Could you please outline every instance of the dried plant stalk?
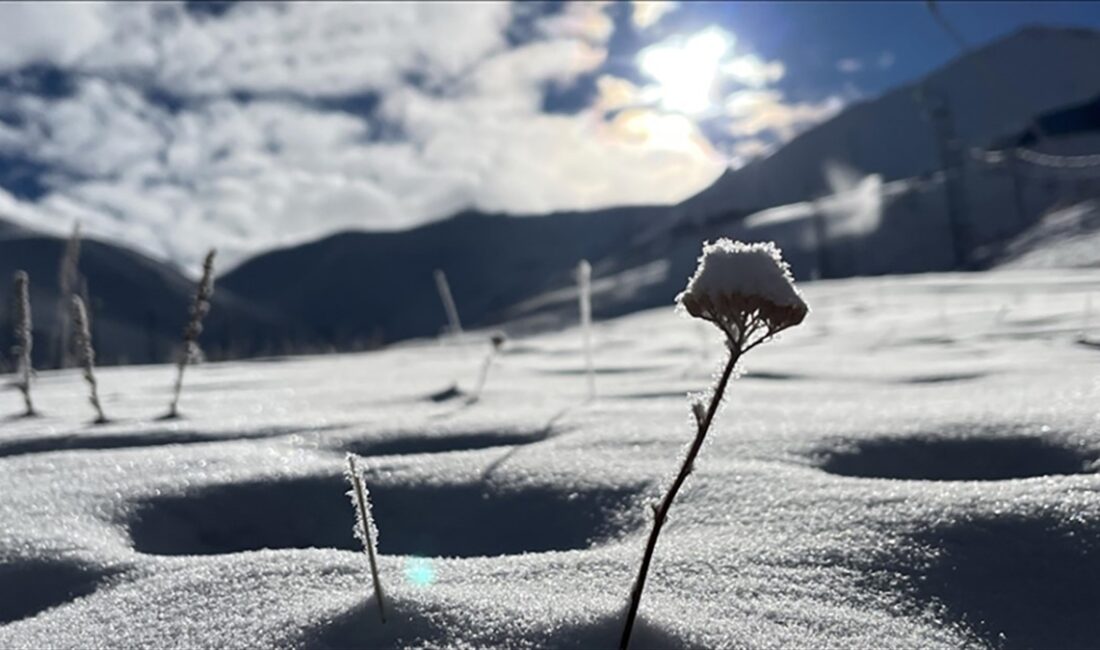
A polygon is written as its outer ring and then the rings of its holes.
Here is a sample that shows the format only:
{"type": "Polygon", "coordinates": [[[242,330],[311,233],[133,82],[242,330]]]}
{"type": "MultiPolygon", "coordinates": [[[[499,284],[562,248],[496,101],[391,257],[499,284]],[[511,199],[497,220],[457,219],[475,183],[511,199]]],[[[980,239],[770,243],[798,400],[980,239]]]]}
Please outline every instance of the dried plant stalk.
{"type": "Polygon", "coordinates": [[[22,394],[25,406],[25,416],[32,416],[36,414],[31,395],[31,381],[33,374],[33,368],[31,356],[33,345],[33,331],[31,307],[29,293],[29,276],[25,271],[19,270],[14,275],[14,334],[15,342],[12,349],[16,362],[16,373],[17,379],[15,385],[22,394]]]}
{"type": "Polygon", "coordinates": [[[74,337],[74,349],[85,380],[89,384],[90,395],[89,400],[96,412],[97,416],[95,423],[100,424],[108,422],[103,410],[98,396],[97,383],[94,373],[95,356],[87,313],[84,302],[80,296],[72,295],[70,304],[74,337]]]}
{"type": "Polygon", "coordinates": [[[73,366],[72,351],[69,345],[71,338],[70,326],[71,306],[71,298],[77,294],[81,284],[81,280],[78,268],[81,248],[81,227],[77,221],[66,244],[64,252],[59,264],[58,275],[59,293],[57,307],[58,335],[56,340],[57,347],[55,359],[58,367],[63,369],[73,366]]]}
{"type": "Polygon", "coordinates": [[[592,328],[591,291],[591,264],[586,260],[581,260],[578,265],[576,274],[578,285],[578,293],[580,317],[585,360],[588,393],[589,399],[594,399],[596,395],[594,366],[593,361],[591,329],[592,328]]]}
{"type": "Polygon", "coordinates": [[[438,292],[445,309],[449,325],[449,331],[452,336],[460,336],[463,332],[463,330],[456,305],[445,274],[441,269],[434,270],[434,276],[438,292]]]}
{"type": "Polygon", "coordinates": [[[637,576],[632,588],[620,648],[627,649],[658,538],[674,499],[693,470],[696,458],[705,440],[737,363],[744,354],[786,329],[802,322],[809,310],[795,287],[788,268],[774,244],[745,244],[724,239],[704,246],[699,266],[684,292],[677,297],[677,302],[691,316],[713,322],[725,335],[729,356],[707,403],[700,399],[693,400],[691,406],[697,429],[677,474],[663,498],[653,507],[654,519],[637,576]]]}
{"type": "Polygon", "coordinates": [[[382,623],[386,623],[386,616],[383,591],[381,585],[377,563],[377,541],[378,533],[372,517],[369,496],[355,461],[355,455],[347,454],[347,460],[348,466],[346,474],[352,488],[349,494],[356,512],[356,523],[354,529],[355,535],[361,541],[368,556],[374,589],[380,617],[382,623]]]}
{"type": "Polygon", "coordinates": [[[216,251],[212,248],[205,257],[202,276],[197,286],[195,295],[190,308],[190,319],[183,332],[183,348],[177,366],[177,373],[172,400],[167,417],[172,418],[178,417],[178,405],[181,394],[184,372],[188,364],[198,359],[201,353],[197,341],[203,330],[202,321],[209,311],[214,288],[214,260],[216,251]]]}

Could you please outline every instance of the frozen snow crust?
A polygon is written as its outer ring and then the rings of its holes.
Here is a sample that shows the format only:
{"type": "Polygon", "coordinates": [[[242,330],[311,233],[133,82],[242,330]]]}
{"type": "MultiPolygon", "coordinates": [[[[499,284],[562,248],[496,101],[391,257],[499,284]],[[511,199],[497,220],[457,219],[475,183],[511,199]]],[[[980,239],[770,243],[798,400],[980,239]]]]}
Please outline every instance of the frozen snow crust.
{"type": "MultiPolygon", "coordinates": [[[[708,324],[677,319],[671,307],[595,324],[598,399],[587,403],[580,333],[572,330],[509,343],[476,405],[447,387],[472,388],[487,346],[417,343],[377,353],[204,365],[189,369],[178,422],[155,422],[169,401],[172,367],[109,368],[97,373],[104,407],[116,421],[95,427],[78,371],[42,373],[35,387],[40,418],[22,419],[17,391],[0,396],[0,648],[614,648],[646,528],[646,501],[657,497],[692,434],[686,392],[704,390],[722,357],[720,333],[708,324]],[[343,472],[346,451],[359,453],[374,505],[390,623],[378,623],[366,557],[356,546],[343,472]]],[[[635,648],[1095,647],[1100,601],[1100,344],[1100,316],[1085,311],[1086,297],[1100,306],[1100,272],[1030,271],[818,282],[801,286],[814,310],[803,325],[749,356],[660,540],[634,639],[635,648]]]]}

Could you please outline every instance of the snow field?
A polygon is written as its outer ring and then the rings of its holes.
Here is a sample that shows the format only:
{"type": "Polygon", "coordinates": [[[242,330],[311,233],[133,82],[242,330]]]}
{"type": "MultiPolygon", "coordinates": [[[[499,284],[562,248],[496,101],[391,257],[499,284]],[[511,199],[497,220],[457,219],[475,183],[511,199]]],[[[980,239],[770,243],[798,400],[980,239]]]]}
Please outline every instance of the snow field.
{"type": "MultiPolygon", "coordinates": [[[[587,403],[580,332],[571,330],[510,342],[498,358],[479,402],[430,398],[455,383],[470,391],[488,346],[418,342],[375,353],[214,364],[189,368],[178,421],[161,422],[173,378],[169,366],[111,368],[97,372],[104,409],[117,421],[95,427],[78,372],[42,372],[35,388],[41,418],[0,421],[0,646],[16,648],[162,647],[559,647],[614,647],[646,530],[649,500],[656,499],[692,434],[686,392],[703,390],[723,355],[718,330],[674,315],[671,306],[595,324],[597,400],[587,403]],[[356,545],[342,471],[346,451],[360,453],[374,507],[391,622],[379,625],[365,556],[356,545]]],[[[804,324],[748,355],[658,545],[633,647],[1089,647],[1100,608],[1100,439],[1098,329],[1082,319],[1087,299],[1100,306],[1100,272],[1031,271],[844,280],[802,284],[811,313],[804,324]]],[[[18,393],[0,393],[4,412],[19,413],[18,393]]]]}

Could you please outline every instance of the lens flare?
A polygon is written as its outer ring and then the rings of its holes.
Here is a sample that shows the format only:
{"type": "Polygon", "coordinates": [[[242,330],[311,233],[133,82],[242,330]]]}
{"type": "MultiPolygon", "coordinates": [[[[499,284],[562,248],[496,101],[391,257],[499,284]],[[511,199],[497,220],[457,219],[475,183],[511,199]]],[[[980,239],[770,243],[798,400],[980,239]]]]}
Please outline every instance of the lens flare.
{"type": "Polygon", "coordinates": [[[407,581],[412,585],[418,587],[427,587],[434,583],[436,577],[434,569],[429,558],[411,557],[406,560],[405,564],[404,573],[407,581]]]}

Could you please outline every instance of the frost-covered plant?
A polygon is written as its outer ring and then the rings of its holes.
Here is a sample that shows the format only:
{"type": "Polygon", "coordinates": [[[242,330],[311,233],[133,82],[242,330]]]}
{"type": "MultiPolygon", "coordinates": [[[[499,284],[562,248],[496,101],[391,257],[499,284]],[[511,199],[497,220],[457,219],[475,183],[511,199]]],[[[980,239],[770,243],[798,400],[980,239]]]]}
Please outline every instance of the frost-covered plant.
{"type": "Polygon", "coordinates": [[[94,374],[94,366],[95,356],[86,308],[84,302],[80,296],[75,295],[71,297],[71,311],[74,340],[74,349],[85,380],[89,386],[90,393],[89,400],[98,415],[94,423],[101,424],[108,421],[101,406],[98,396],[97,383],[94,374]]]}
{"type": "Polygon", "coordinates": [[[449,325],[449,333],[453,336],[460,336],[463,332],[457,309],[445,273],[441,270],[437,268],[434,272],[434,276],[438,292],[445,309],[449,325]]]}
{"type": "Polygon", "coordinates": [[[188,323],[183,332],[183,347],[177,365],[177,375],[174,387],[174,393],[167,417],[172,418],[178,417],[178,404],[181,392],[184,372],[187,365],[198,360],[201,355],[201,350],[197,341],[203,330],[202,321],[210,309],[214,286],[214,260],[216,251],[212,248],[204,258],[203,272],[190,308],[190,317],[188,323]]]}
{"type": "Polygon", "coordinates": [[[637,577],[633,585],[620,648],[627,648],[657,540],[674,498],[693,469],[694,463],[713,421],[728,383],[739,360],[744,354],[783,331],[802,322],[808,312],[808,307],[795,287],[787,264],[782,260],[779,249],[772,243],[748,244],[723,239],[704,245],[697,269],[685,289],[676,299],[681,309],[692,316],[709,321],[725,334],[728,356],[725,365],[707,400],[702,394],[693,398],[691,406],[697,430],[676,476],[662,500],[653,506],[654,519],[637,577]]]}
{"type": "Polygon", "coordinates": [[[29,276],[25,271],[19,270],[14,275],[14,343],[12,351],[16,366],[16,378],[15,387],[21,391],[25,405],[25,416],[32,416],[36,415],[31,396],[31,380],[33,373],[31,356],[33,345],[33,330],[31,309],[29,293],[29,276]]]}
{"type": "Polygon", "coordinates": [[[576,273],[578,288],[579,307],[585,359],[588,394],[590,399],[595,398],[595,381],[591,340],[591,266],[587,260],[581,260],[578,265],[576,273]]]}
{"type": "Polygon", "coordinates": [[[377,545],[378,533],[371,512],[369,494],[356,463],[354,455],[349,453],[346,457],[348,466],[346,476],[351,486],[348,495],[351,499],[356,515],[354,534],[361,541],[368,556],[372,578],[374,591],[382,623],[386,622],[384,599],[377,564],[377,545]]]}
{"type": "Polygon", "coordinates": [[[490,341],[491,347],[487,355],[482,364],[477,384],[469,400],[470,404],[478,400],[486,382],[492,363],[503,347],[507,339],[506,335],[503,332],[497,331],[490,336],[490,341]]]}
{"type": "Polygon", "coordinates": [[[58,348],[56,360],[60,368],[69,368],[72,364],[69,343],[70,343],[69,318],[71,311],[71,298],[76,294],[81,281],[78,267],[81,247],[81,227],[77,221],[66,244],[65,250],[59,264],[58,274],[59,294],[57,309],[59,328],[57,343],[58,348]]]}

